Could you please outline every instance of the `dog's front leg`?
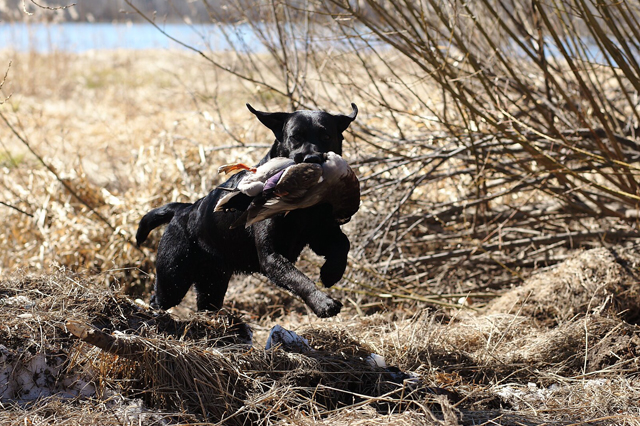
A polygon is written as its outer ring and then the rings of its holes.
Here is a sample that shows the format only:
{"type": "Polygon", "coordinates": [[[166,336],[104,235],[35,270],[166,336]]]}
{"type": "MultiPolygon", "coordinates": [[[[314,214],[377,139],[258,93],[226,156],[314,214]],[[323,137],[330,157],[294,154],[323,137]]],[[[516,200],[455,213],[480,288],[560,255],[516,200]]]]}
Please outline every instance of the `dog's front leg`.
{"type": "Polygon", "coordinates": [[[330,287],[337,283],[342,277],[345,271],[347,264],[348,254],[350,247],[350,243],[347,237],[341,230],[337,224],[326,224],[326,226],[318,227],[310,243],[311,249],[318,255],[324,256],[325,262],[321,268],[320,276],[323,286],[330,287]]]}
{"type": "Polygon", "coordinates": [[[270,230],[270,219],[254,225],[257,249],[262,273],[274,283],[300,297],[313,311],[319,317],[323,318],[335,316],[341,311],[342,303],[333,299],[318,289],[314,282],[299,270],[295,266],[290,260],[276,250],[273,234],[270,230]]]}

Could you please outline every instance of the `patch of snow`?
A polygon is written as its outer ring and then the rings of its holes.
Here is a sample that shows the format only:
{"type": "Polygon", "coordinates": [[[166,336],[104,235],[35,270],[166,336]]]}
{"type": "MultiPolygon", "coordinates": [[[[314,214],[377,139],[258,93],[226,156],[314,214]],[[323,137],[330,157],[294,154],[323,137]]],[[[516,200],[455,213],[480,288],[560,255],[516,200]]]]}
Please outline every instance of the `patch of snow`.
{"type": "Polygon", "coordinates": [[[41,353],[34,355],[26,353],[15,353],[0,344],[0,401],[26,402],[53,395],[58,395],[64,398],[87,397],[95,396],[96,391],[94,386],[76,375],[62,377],[64,361],[53,358],[47,359],[46,355],[41,353]]]}
{"type": "Polygon", "coordinates": [[[521,409],[525,409],[532,404],[537,405],[545,402],[554,397],[554,394],[560,390],[560,387],[552,385],[549,388],[539,387],[534,383],[529,382],[527,385],[513,384],[503,386],[496,390],[496,394],[509,403],[517,410],[521,409]]]}
{"type": "Polygon", "coordinates": [[[20,307],[26,309],[31,309],[36,304],[27,297],[23,295],[16,296],[5,298],[0,300],[0,305],[13,306],[20,307]]]}

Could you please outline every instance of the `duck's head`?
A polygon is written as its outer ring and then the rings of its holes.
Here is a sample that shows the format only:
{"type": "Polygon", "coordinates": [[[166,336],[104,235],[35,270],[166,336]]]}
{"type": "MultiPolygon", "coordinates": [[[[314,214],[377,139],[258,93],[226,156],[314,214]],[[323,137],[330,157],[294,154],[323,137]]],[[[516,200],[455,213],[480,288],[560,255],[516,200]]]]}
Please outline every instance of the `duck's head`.
{"type": "Polygon", "coordinates": [[[324,162],[322,163],[323,173],[323,177],[329,180],[333,178],[337,178],[338,179],[350,173],[351,171],[348,164],[341,156],[334,152],[330,152],[324,153],[323,156],[324,162]]]}

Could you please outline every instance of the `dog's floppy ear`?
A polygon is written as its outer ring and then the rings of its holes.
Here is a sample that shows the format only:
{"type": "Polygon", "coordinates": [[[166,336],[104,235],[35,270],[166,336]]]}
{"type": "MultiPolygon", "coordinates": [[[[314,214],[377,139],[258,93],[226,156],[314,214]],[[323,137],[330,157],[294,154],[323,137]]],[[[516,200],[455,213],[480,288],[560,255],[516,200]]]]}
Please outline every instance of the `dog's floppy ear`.
{"type": "Polygon", "coordinates": [[[291,113],[279,112],[264,112],[255,110],[251,105],[247,103],[246,105],[250,112],[254,114],[265,126],[272,130],[277,140],[280,141],[282,140],[283,130],[284,125],[286,121],[289,117],[291,113]]]}
{"type": "Polygon", "coordinates": [[[357,106],[353,103],[351,103],[352,111],[349,115],[336,115],[338,129],[340,133],[344,132],[356,117],[358,112],[357,106]]]}

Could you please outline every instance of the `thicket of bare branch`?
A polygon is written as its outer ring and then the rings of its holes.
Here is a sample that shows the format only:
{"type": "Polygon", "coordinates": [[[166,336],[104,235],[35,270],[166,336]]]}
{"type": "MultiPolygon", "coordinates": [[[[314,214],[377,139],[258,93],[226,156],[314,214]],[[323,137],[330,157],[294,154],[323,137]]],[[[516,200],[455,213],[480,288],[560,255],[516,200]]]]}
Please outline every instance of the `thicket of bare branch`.
{"type": "MultiPolygon", "coordinates": [[[[522,1],[439,2],[406,0],[401,2],[332,0],[328,1],[271,1],[258,4],[230,0],[228,9],[247,18],[241,24],[249,27],[260,43],[245,43],[238,36],[241,26],[226,27],[229,40],[241,60],[232,68],[222,66],[205,52],[199,52],[213,64],[260,88],[258,94],[269,109],[318,108],[342,111],[351,100],[361,105],[362,114],[352,128],[349,152],[360,173],[364,196],[354,253],[360,266],[352,278],[361,284],[372,279],[386,284],[393,297],[410,298],[429,293],[429,286],[449,280],[452,297],[489,288],[520,281],[532,267],[553,264],[567,257],[567,249],[635,238],[639,211],[639,97],[640,68],[638,64],[640,7],[628,1],[612,4],[566,0],[554,2],[522,1]]],[[[223,18],[210,8],[211,21],[221,22],[223,18]]],[[[360,289],[362,293],[379,294],[376,290],[360,289]]]]}

